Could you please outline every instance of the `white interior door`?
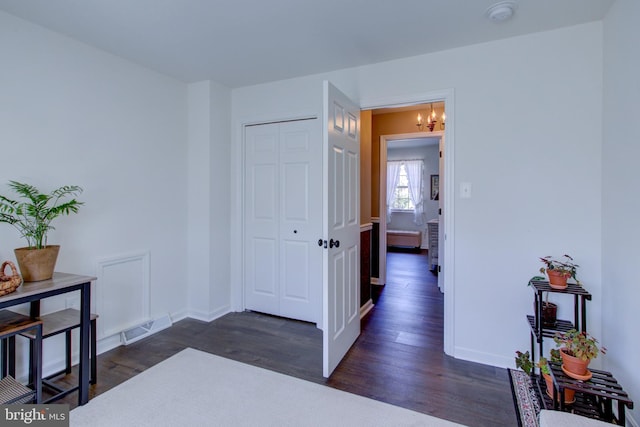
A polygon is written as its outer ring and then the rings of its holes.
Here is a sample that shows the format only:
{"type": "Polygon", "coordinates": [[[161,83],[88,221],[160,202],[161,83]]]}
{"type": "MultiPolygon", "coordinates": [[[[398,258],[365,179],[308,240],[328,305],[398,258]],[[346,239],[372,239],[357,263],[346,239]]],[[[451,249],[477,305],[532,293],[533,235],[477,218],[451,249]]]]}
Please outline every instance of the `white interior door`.
{"type": "Polygon", "coordinates": [[[326,80],[323,88],[324,96],[324,147],[325,167],[323,192],[324,206],[323,213],[324,235],[328,245],[323,257],[325,273],[323,287],[323,375],[328,378],[360,334],[359,308],[360,304],[360,257],[359,214],[360,112],[358,107],[326,80]]]}
{"type": "Polygon", "coordinates": [[[318,119],[305,120],[250,126],[246,127],[245,226],[245,308],[252,310],[317,323],[321,322],[322,296],[322,249],[318,247],[317,240],[322,234],[322,144],[320,123],[318,119]]]}

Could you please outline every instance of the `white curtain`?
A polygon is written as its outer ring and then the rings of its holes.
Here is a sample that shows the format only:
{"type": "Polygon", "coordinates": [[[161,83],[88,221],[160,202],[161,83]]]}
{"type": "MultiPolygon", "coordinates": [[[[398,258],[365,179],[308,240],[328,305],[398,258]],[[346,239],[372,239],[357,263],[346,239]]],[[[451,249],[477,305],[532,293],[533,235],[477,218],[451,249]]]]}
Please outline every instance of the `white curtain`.
{"type": "Polygon", "coordinates": [[[423,168],[424,162],[421,160],[412,160],[404,162],[408,180],[409,194],[415,207],[414,214],[414,223],[417,225],[423,225],[423,168]]]}
{"type": "Polygon", "coordinates": [[[398,161],[388,161],[387,164],[387,192],[386,199],[387,215],[386,222],[388,223],[391,221],[392,209],[395,199],[395,190],[397,185],[400,169],[402,162],[398,161]]]}

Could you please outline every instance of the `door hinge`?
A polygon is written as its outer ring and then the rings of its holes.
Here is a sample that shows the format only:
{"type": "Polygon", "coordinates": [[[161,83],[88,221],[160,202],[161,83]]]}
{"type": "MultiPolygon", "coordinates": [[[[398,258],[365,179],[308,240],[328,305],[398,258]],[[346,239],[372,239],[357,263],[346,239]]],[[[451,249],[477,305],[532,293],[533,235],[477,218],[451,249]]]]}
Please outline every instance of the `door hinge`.
{"type": "Polygon", "coordinates": [[[440,207],[438,210],[438,214],[441,215],[442,215],[442,210],[440,207]]]}
{"type": "Polygon", "coordinates": [[[439,157],[442,158],[442,151],[439,151],[439,157]]]}

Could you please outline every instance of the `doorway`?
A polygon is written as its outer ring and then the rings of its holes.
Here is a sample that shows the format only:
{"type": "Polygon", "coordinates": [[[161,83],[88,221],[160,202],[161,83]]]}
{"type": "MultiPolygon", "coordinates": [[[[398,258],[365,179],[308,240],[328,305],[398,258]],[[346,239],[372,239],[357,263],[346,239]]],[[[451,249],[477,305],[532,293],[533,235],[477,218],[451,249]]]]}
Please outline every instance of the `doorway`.
{"type": "MultiPolygon", "coordinates": [[[[400,224],[401,230],[410,228],[419,230],[422,236],[421,240],[431,252],[428,259],[434,260],[436,272],[441,272],[444,265],[444,257],[434,256],[434,252],[439,253],[444,243],[444,235],[438,231],[437,249],[429,244],[429,228],[435,226],[436,230],[442,229],[442,205],[445,200],[444,191],[440,191],[440,181],[444,171],[442,167],[444,144],[443,145],[444,135],[442,131],[427,133],[423,132],[392,135],[381,135],[380,140],[380,161],[379,228],[380,232],[378,280],[382,284],[386,283],[387,275],[386,261],[387,249],[387,229],[394,229],[399,228],[393,224],[400,224]],[[435,160],[435,166],[432,161],[429,168],[425,167],[426,176],[423,177],[423,184],[424,188],[422,206],[423,212],[420,216],[419,223],[413,212],[409,213],[409,221],[406,212],[393,212],[387,208],[387,199],[390,193],[387,184],[387,161],[400,160],[404,157],[421,157],[423,161],[430,160],[435,160]],[[427,159],[419,148],[425,148],[430,146],[436,150],[432,154],[436,159],[427,159]],[[398,155],[389,157],[389,149],[404,148],[398,155]],[[399,220],[398,216],[405,217],[399,220]],[[389,215],[394,215],[390,219],[389,215]]],[[[443,291],[443,276],[438,275],[438,288],[443,291]]]]}
{"type": "MultiPolygon", "coordinates": [[[[454,94],[453,88],[446,90],[405,97],[396,97],[369,101],[361,104],[363,110],[385,109],[389,110],[415,108],[419,105],[423,108],[437,102],[443,102],[446,106],[446,124],[443,129],[433,129],[440,133],[445,143],[442,152],[442,164],[440,176],[440,190],[442,198],[440,232],[442,236],[442,245],[439,249],[439,261],[442,265],[438,277],[442,283],[441,287],[444,294],[444,352],[448,355],[454,355],[454,338],[455,334],[454,313],[454,302],[452,297],[455,293],[454,266],[454,204],[454,131],[455,127],[454,94]],[[452,197],[444,197],[447,193],[452,197]]],[[[371,145],[373,158],[372,165],[377,168],[379,164],[380,148],[380,138],[372,135],[371,145]]],[[[380,202],[379,191],[372,191],[372,209],[378,210],[378,219],[373,211],[372,220],[382,222],[387,220],[380,217],[385,214],[379,210],[380,202]]],[[[431,131],[419,132],[415,119],[412,124],[407,122],[406,133],[427,133],[422,136],[433,136],[431,131]]],[[[371,178],[374,186],[380,183],[379,169],[377,173],[373,172],[371,178]]],[[[377,251],[381,256],[383,247],[386,255],[386,242],[379,241],[377,251]]],[[[382,234],[381,238],[387,237],[382,234]]]]}

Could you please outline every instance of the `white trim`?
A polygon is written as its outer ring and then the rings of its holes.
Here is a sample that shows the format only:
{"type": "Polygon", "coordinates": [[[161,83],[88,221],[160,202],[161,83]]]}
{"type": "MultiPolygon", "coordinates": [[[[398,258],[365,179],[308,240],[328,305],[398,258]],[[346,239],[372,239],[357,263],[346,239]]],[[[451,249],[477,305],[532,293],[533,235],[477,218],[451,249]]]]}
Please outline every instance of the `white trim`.
{"type": "Polygon", "coordinates": [[[368,231],[372,230],[373,226],[373,224],[371,223],[360,224],[360,230],[361,232],[368,231]]]}
{"type": "Polygon", "coordinates": [[[453,96],[454,90],[452,89],[447,89],[418,94],[393,96],[379,99],[373,99],[361,101],[361,109],[366,110],[382,108],[394,108],[441,101],[445,101],[445,106],[447,113],[447,124],[449,124],[449,105],[446,103],[453,100],[453,96]]]}
{"type": "MultiPolygon", "coordinates": [[[[455,274],[454,244],[455,240],[454,233],[455,226],[454,221],[455,194],[454,153],[455,105],[454,88],[419,94],[415,94],[360,101],[362,110],[381,108],[389,108],[435,102],[444,100],[447,117],[447,123],[444,131],[432,132],[422,132],[427,136],[443,135],[445,139],[444,160],[445,165],[444,182],[444,207],[443,211],[444,229],[444,250],[445,268],[439,273],[444,275],[444,350],[447,355],[455,356],[455,306],[453,297],[455,293],[455,274]]],[[[380,230],[386,227],[386,209],[380,209],[380,230]]],[[[380,239],[380,248],[386,248],[386,235],[381,232],[380,239]]],[[[380,194],[386,194],[386,180],[380,180],[380,194]]],[[[386,170],[386,149],[384,163],[386,170]]],[[[379,276],[384,277],[381,268],[379,276]]],[[[380,159],[382,165],[383,160],[381,152],[380,159]]],[[[387,134],[387,139],[391,139],[387,134]]]]}
{"type": "MultiPolygon", "coordinates": [[[[149,279],[150,273],[150,254],[148,250],[143,252],[133,253],[113,256],[99,259],[96,263],[96,303],[97,313],[104,317],[109,316],[114,313],[106,313],[105,302],[105,292],[103,280],[105,269],[119,264],[123,264],[133,262],[141,262],[142,266],[141,271],[141,276],[142,309],[141,318],[129,321],[129,323],[121,324],[120,327],[125,329],[136,325],[141,321],[145,321],[150,320],[150,283],[149,279]]],[[[97,335],[99,339],[105,338],[115,334],[119,334],[121,330],[112,329],[106,330],[103,322],[98,322],[98,331],[97,335]]],[[[127,298],[127,295],[122,295],[121,298],[127,298]]]]}
{"type": "Polygon", "coordinates": [[[203,311],[199,310],[190,310],[187,317],[198,320],[206,322],[210,322],[219,318],[231,312],[229,306],[224,306],[224,307],[208,312],[203,311]]]}
{"type": "Polygon", "coordinates": [[[374,305],[371,298],[367,302],[360,307],[360,319],[362,319],[373,309],[374,305]]]}

